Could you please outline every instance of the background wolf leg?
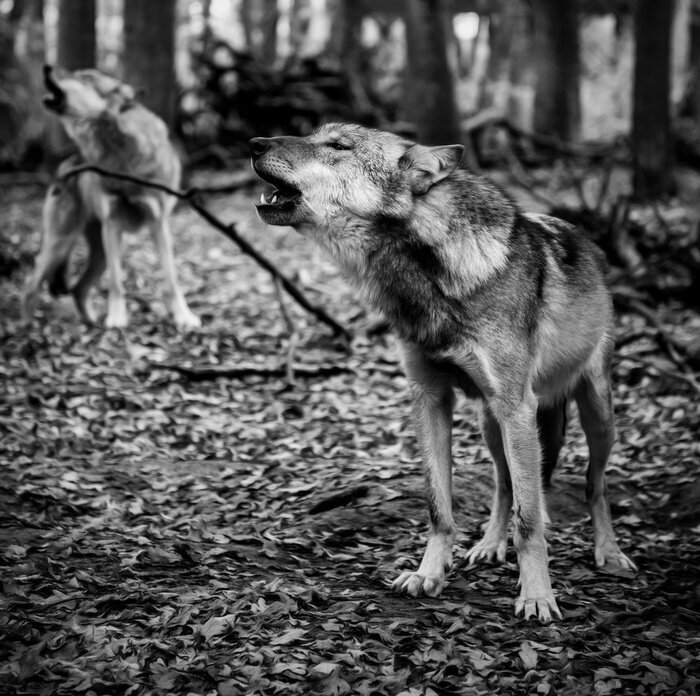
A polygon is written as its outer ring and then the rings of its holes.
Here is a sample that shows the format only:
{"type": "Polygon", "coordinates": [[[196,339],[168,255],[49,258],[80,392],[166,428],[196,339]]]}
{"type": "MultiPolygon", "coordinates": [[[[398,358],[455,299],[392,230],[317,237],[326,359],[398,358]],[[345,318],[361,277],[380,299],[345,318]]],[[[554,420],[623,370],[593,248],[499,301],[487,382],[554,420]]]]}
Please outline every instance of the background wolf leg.
{"type": "Polygon", "coordinates": [[[184,295],[178,283],[176,270],[171,232],[165,212],[163,215],[156,217],[150,225],[150,229],[160,257],[163,269],[166,289],[166,295],[169,308],[178,327],[183,328],[196,328],[200,326],[200,319],[189,309],[184,295]]]}
{"type": "Polygon", "coordinates": [[[549,574],[547,549],[544,533],[544,504],[541,477],[541,456],[536,423],[537,404],[534,395],[530,394],[520,403],[506,409],[494,409],[498,413],[513,487],[515,528],[514,543],[518,554],[521,592],[516,602],[516,614],[523,614],[524,619],[536,614],[543,621],[550,621],[552,613],[561,618],[552,590],[549,574]]]}
{"type": "Polygon", "coordinates": [[[49,191],[44,203],[43,212],[43,227],[40,251],[35,260],[34,268],[25,285],[22,307],[22,314],[25,322],[31,319],[38,295],[44,281],[48,281],[52,294],[57,295],[67,292],[65,274],[70,253],[85,223],[81,206],[71,190],[59,185],[53,185],[49,191]]]}
{"type": "Polygon", "coordinates": [[[122,233],[118,226],[112,221],[109,215],[103,217],[102,232],[102,241],[108,269],[108,306],[105,324],[106,328],[122,328],[126,327],[128,320],[121,264],[121,249],[122,233]]]}
{"type": "Polygon", "coordinates": [[[567,421],[566,400],[562,400],[551,405],[539,405],[537,412],[537,422],[542,451],[542,480],[545,488],[549,488],[551,484],[551,479],[558,460],[559,454],[564,441],[567,421]]]}
{"type": "Polygon", "coordinates": [[[452,419],[454,396],[452,388],[447,378],[434,372],[427,364],[422,366],[415,361],[406,367],[412,382],[414,423],[426,473],[427,497],[430,518],[427,545],[422,561],[417,571],[404,572],[393,582],[393,589],[416,596],[421,590],[428,596],[438,596],[445,585],[446,570],[452,566],[452,550],[455,533],[455,527],[452,515],[452,458],[451,453],[452,419]]]}
{"type": "Polygon", "coordinates": [[[482,409],[482,434],[493,461],[494,473],[494,491],[489,520],[483,538],[468,552],[467,556],[470,566],[482,560],[504,562],[506,556],[508,529],[512,508],[513,498],[512,485],[505,452],[501,430],[497,420],[486,403],[482,409]]]}
{"type": "Polygon", "coordinates": [[[97,282],[105,271],[106,262],[101,233],[101,224],[96,220],[92,220],[86,225],[85,234],[88,246],[88,257],[86,266],[80,278],[71,291],[78,311],[81,317],[86,323],[92,324],[96,321],[89,299],[89,291],[97,282]]]}
{"type": "Polygon", "coordinates": [[[590,459],[586,478],[586,496],[593,524],[595,557],[596,563],[599,567],[609,563],[633,570],[637,567],[619,548],[612,525],[605,472],[615,434],[610,381],[606,361],[601,355],[601,351],[596,350],[575,392],[582,425],[588,443],[590,459]]]}

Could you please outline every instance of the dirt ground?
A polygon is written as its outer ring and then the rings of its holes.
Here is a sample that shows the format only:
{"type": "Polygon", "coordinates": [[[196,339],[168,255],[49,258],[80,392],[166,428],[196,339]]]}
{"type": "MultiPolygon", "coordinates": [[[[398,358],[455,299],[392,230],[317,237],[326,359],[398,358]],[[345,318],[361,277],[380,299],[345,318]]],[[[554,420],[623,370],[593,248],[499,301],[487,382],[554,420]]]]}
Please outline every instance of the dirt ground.
{"type": "MultiPolygon", "coordinates": [[[[394,344],[326,259],[290,230],[263,228],[254,216],[255,190],[207,200],[212,212],[231,222],[321,306],[355,333],[350,349],[288,298],[284,302],[299,335],[295,361],[309,373],[289,384],[284,376],[256,375],[253,370],[284,366],[289,342],[287,326],[270,276],[184,206],[173,219],[179,270],[192,308],[204,319],[201,331],[179,336],[164,314],[156,255],[148,237],[131,237],[125,259],[131,323],[126,332],[81,327],[69,300],[43,297],[31,329],[19,325],[18,292],[39,241],[41,191],[18,187],[0,192],[0,521],[0,694],[404,694],[697,694],[700,690],[700,514],[697,508],[699,402],[691,386],[619,357],[615,364],[618,441],[610,463],[609,486],[620,544],[639,566],[639,574],[600,572],[593,563],[590,522],[583,500],[586,449],[574,414],[549,502],[551,575],[565,619],[546,626],[512,616],[518,571],[512,546],[505,565],[465,568],[466,551],[478,538],[490,506],[490,464],[478,432],[476,406],[460,399],[455,418],[456,514],[461,533],[449,585],[441,599],[396,598],[388,588],[393,577],[419,560],[426,525],[419,458],[409,420],[408,391],[394,344]],[[247,376],[197,380],[171,367],[252,367],[247,376]]],[[[620,316],[619,334],[636,331],[639,318],[620,316]]],[[[104,292],[96,303],[104,315],[104,292]]]]}

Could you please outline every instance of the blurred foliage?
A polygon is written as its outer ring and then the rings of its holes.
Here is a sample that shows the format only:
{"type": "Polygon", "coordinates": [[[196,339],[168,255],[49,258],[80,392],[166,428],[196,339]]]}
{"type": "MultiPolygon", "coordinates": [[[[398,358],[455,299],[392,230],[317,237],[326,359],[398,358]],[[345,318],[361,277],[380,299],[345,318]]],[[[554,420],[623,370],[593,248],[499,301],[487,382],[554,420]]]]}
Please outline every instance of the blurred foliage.
{"type": "Polygon", "coordinates": [[[329,61],[312,57],[290,61],[280,68],[274,69],[252,58],[249,54],[238,51],[221,39],[204,44],[201,51],[194,54],[193,67],[196,77],[195,86],[183,93],[180,102],[180,130],[190,149],[216,145],[240,150],[240,154],[247,154],[247,140],[257,135],[305,134],[324,120],[357,120],[373,126],[376,120],[371,113],[363,116],[353,102],[353,96],[345,73],[329,61]]]}

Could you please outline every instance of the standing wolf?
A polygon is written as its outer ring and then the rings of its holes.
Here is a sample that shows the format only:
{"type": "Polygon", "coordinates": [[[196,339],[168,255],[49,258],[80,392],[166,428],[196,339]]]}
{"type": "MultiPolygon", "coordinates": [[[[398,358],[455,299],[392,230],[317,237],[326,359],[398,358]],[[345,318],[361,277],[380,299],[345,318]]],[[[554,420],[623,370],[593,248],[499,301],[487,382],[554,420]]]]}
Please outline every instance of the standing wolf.
{"type": "Polygon", "coordinates": [[[347,124],[329,124],[307,137],[254,138],[251,142],[253,165],[259,176],[275,186],[274,193],[262,197],[257,211],[264,222],[291,226],[326,249],[371,302],[388,316],[398,337],[414,402],[413,415],[426,472],[430,524],[426,551],[417,570],[402,573],[393,584],[397,591],[435,596],[441,592],[451,563],[455,528],[452,513],[451,429],[455,387],[483,401],[482,432],[494,461],[495,495],[485,535],[469,552],[470,564],[483,559],[505,559],[510,513],[514,511],[514,542],[519,558],[521,591],[515,605],[516,613],[548,620],[560,614],[550,583],[544,528],[543,476],[548,481],[563,440],[566,399],[575,398],[590,451],[586,493],[593,523],[596,564],[635,568],[615,542],[607,496],[605,470],[614,435],[609,366],[613,347],[611,299],[604,280],[605,262],[600,251],[565,222],[548,216],[523,214],[495,186],[459,168],[462,146],[424,147],[388,133],[347,124]]]}
{"type": "Polygon", "coordinates": [[[48,190],[43,213],[44,225],[41,249],[25,288],[23,311],[24,319],[30,319],[37,296],[44,281],[48,281],[52,294],[72,293],[82,319],[93,324],[94,318],[88,299],[89,291],[107,268],[109,276],[106,327],[125,327],[128,319],[121,272],[120,253],[122,232],[148,227],[153,235],[162,262],[170,310],[178,326],[185,329],[199,327],[200,321],[190,310],[177,281],[169,219],[175,200],[163,192],[85,172],[63,181],[59,180],[71,168],[84,163],[98,165],[112,171],[152,180],[173,187],[180,184],[181,164],[162,120],[136,101],[134,90],[128,85],[96,70],[65,71],[45,65],[44,80],[48,93],[44,100],[45,106],[58,115],[72,140],[77,144],[80,155],[63,163],[58,170],[59,179],[48,190]],[[88,262],[82,276],[70,291],[65,283],[70,252],[81,234],[85,234],[89,248],[88,262]]]}

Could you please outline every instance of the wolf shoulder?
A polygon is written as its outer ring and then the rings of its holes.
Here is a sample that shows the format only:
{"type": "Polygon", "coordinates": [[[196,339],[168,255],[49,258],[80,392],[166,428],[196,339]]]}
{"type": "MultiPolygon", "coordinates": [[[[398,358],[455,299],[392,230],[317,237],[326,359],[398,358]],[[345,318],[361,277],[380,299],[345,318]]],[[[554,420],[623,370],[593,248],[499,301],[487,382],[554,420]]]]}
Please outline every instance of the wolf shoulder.
{"type": "Polygon", "coordinates": [[[557,217],[539,213],[522,213],[519,217],[517,225],[520,235],[532,242],[533,238],[541,246],[546,254],[564,271],[579,277],[585,284],[587,274],[589,283],[593,279],[605,279],[609,270],[606,257],[602,250],[577,227],[557,217]]]}

